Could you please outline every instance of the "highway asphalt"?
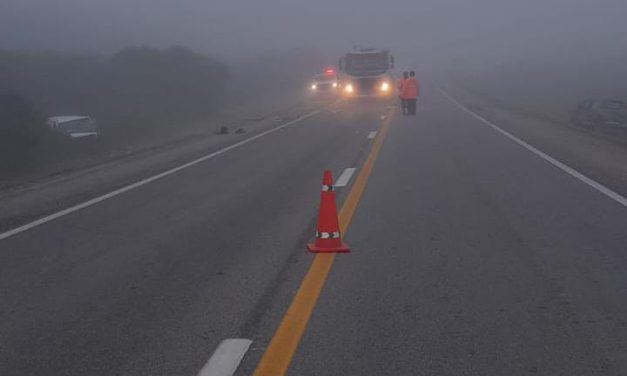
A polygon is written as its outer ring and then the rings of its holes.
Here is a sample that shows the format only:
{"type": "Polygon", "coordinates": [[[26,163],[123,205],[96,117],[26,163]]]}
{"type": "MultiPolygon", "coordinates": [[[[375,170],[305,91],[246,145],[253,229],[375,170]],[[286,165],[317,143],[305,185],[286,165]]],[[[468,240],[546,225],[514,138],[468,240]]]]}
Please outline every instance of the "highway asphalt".
{"type": "Polygon", "coordinates": [[[622,375],[627,374],[627,208],[560,170],[452,106],[442,96],[426,97],[417,118],[401,118],[393,125],[346,238],[356,251],[348,257],[338,257],[291,368],[291,375],[622,375]]]}
{"type": "MultiPolygon", "coordinates": [[[[337,178],[346,167],[361,170],[374,142],[368,134],[390,126],[345,237],[353,252],[337,256],[289,367],[289,375],[625,375],[627,364],[627,207],[550,163],[459,108],[431,86],[426,88],[416,117],[388,116],[390,103],[375,101],[348,101],[321,108],[319,113],[170,175],[0,240],[0,375],[197,375],[222,341],[233,337],[253,340],[236,373],[247,376],[255,370],[313,259],[304,248],[313,235],[322,171],[329,167],[337,178]]],[[[13,195],[0,201],[18,212],[20,196],[13,195]]],[[[339,207],[352,189],[350,185],[338,191],[339,207]]],[[[118,188],[103,181],[99,194],[118,188]]],[[[614,185],[613,190],[624,197],[627,187],[614,185]]],[[[214,145],[206,155],[225,146],[214,145]]]]}

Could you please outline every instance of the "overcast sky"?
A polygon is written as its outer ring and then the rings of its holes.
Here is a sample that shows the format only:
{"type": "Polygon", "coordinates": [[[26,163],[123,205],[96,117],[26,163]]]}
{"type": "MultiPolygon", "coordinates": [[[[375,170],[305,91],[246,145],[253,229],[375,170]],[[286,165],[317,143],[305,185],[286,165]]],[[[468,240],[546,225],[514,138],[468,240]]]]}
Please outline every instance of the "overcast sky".
{"type": "Polygon", "coordinates": [[[93,50],[107,53],[128,45],[145,45],[164,46],[180,44],[223,57],[245,56],[268,50],[279,50],[301,46],[336,49],[346,49],[355,44],[391,47],[399,56],[480,56],[491,59],[522,56],[529,54],[590,54],[598,52],[620,54],[627,48],[627,1],[623,0],[366,0],[249,0],[0,0],[0,49],[30,49],[93,50]]]}

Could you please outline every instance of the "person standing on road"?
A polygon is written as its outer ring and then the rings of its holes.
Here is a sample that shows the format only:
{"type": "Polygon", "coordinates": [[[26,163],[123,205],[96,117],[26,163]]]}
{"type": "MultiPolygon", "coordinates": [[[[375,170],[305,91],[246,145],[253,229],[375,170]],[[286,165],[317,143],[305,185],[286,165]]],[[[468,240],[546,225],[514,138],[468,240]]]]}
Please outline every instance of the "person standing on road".
{"type": "Polygon", "coordinates": [[[415,72],[411,71],[409,74],[409,78],[403,82],[402,89],[402,97],[406,104],[409,116],[410,115],[416,116],[416,107],[417,99],[419,92],[419,87],[417,79],[415,77],[415,72]]]}
{"type": "Polygon", "coordinates": [[[403,96],[403,86],[405,82],[409,77],[409,73],[407,72],[403,72],[403,75],[399,81],[397,87],[398,87],[399,97],[401,104],[403,115],[407,115],[408,111],[407,102],[403,96]]]}

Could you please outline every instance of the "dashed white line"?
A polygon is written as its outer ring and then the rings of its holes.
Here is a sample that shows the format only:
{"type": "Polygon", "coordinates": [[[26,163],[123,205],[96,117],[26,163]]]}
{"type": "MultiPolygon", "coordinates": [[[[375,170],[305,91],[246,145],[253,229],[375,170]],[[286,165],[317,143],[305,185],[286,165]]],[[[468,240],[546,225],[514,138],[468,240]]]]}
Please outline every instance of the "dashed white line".
{"type": "Polygon", "coordinates": [[[334,185],[336,187],[345,187],[348,183],[353,175],[356,169],[354,168],[346,168],[339,177],[334,185]]]}
{"type": "Polygon", "coordinates": [[[377,133],[377,131],[371,131],[368,135],[368,139],[374,139],[376,137],[377,133]]]}
{"type": "Polygon", "coordinates": [[[222,341],[209,360],[197,375],[200,376],[230,376],[234,374],[241,361],[251,345],[252,341],[248,339],[227,339],[222,341]]]}
{"type": "Polygon", "coordinates": [[[275,132],[318,114],[322,110],[316,110],[293,120],[268,130],[209,154],[196,159],[192,161],[166,171],[139,181],[79,204],[44,217],[0,234],[0,240],[8,238],[64,216],[91,206],[160,179],[176,173],[180,171],[220,155],[275,132]]]}
{"type": "Polygon", "coordinates": [[[536,148],[499,127],[487,119],[467,108],[447,93],[442,89],[438,87],[438,90],[452,103],[465,112],[484,123],[511,140],[558,168],[577,179],[622,205],[627,207],[627,198],[612,190],[563,163],[536,148]]]}

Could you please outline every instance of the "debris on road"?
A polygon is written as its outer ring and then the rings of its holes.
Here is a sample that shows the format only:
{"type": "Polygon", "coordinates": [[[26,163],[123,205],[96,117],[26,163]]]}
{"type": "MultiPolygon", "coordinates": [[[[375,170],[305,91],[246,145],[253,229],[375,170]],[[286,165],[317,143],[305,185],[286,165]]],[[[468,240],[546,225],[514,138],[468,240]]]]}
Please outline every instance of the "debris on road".
{"type": "Polygon", "coordinates": [[[222,126],[215,132],[213,133],[217,134],[222,135],[230,133],[229,132],[229,130],[227,126],[222,126]]]}

